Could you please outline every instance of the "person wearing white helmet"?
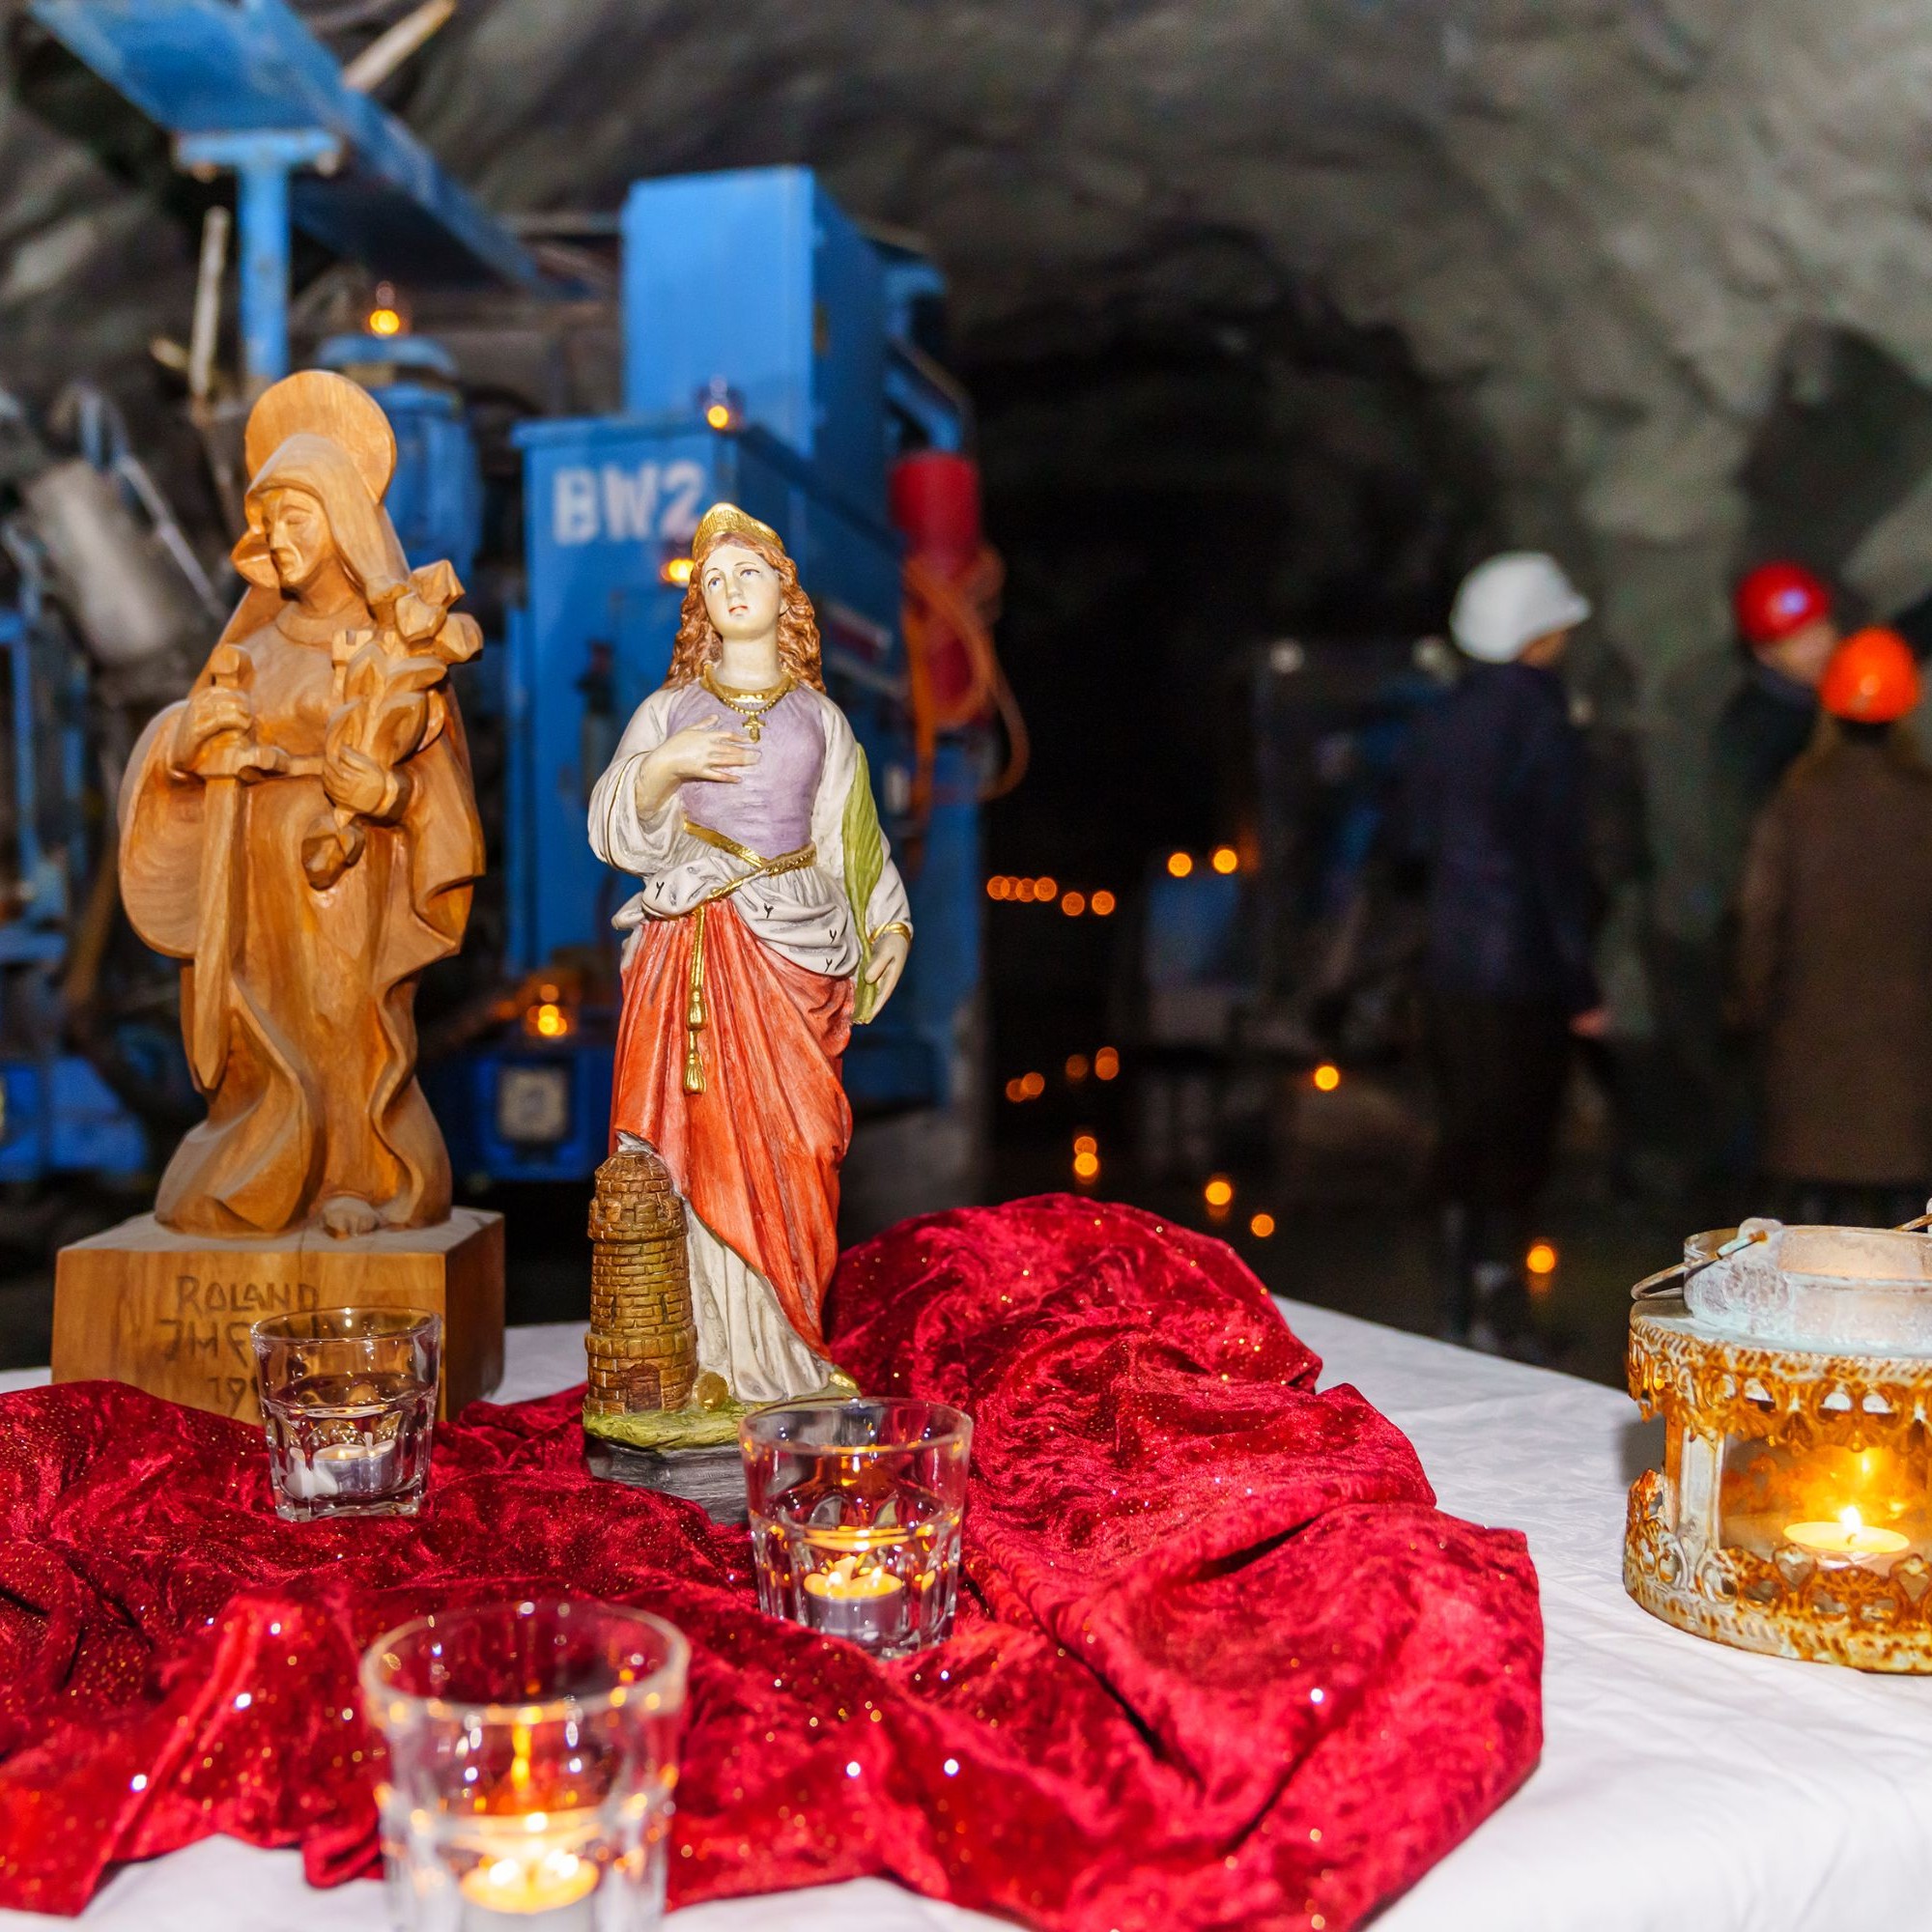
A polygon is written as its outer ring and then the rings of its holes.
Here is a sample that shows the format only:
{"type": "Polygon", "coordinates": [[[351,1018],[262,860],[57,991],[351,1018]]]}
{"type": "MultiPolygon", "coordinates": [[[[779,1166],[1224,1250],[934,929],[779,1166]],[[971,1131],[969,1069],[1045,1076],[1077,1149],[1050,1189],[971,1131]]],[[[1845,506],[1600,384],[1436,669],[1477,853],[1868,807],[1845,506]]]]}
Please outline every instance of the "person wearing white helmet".
{"type": "Polygon", "coordinates": [[[1459,648],[1473,661],[1491,665],[1520,662],[1541,667],[1552,665],[1565,648],[1571,632],[1591,614],[1591,606],[1553,559],[1543,553],[1516,552],[1495,555],[1469,572],[1459,588],[1450,614],[1450,632],[1459,648]]]}
{"type": "Polygon", "coordinates": [[[1521,1275],[1530,1214],[1548,1174],[1574,1036],[1601,1034],[1604,1019],[1591,961],[1593,891],[1587,854],[1584,748],[1554,668],[1591,605],[1550,556],[1527,552],[1494,555],[1468,574],[1454,599],[1449,630],[1471,666],[1440,707],[1417,729],[1392,828],[1401,847],[1427,878],[1428,938],[1424,972],[1430,1056],[1441,1111],[1436,1178],[1445,1236],[1439,1326],[1447,1338],[1534,1353],[1521,1275]]]}

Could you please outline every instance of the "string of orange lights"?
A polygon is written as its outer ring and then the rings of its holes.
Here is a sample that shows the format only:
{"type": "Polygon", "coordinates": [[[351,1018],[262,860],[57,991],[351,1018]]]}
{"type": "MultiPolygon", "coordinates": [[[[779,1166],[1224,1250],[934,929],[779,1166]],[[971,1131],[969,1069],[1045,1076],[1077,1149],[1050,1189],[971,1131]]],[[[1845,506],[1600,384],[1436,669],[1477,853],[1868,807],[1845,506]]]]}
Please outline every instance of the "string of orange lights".
{"type": "MultiPolygon", "coordinates": [[[[1103,1045],[1092,1057],[1082,1054],[1069,1055],[1064,1065],[1063,1073],[1068,1086],[1082,1085],[1090,1077],[1105,1083],[1116,1079],[1120,1071],[1120,1056],[1117,1049],[1103,1045]]],[[[1016,1104],[1039,1098],[1046,1091],[1046,1076],[1037,1069],[1007,1079],[1004,1092],[1008,1100],[1016,1104]]]]}
{"type": "Polygon", "coordinates": [[[1102,918],[1111,916],[1118,904],[1116,894],[1101,888],[1089,894],[1073,889],[1062,890],[1058,881],[1050,875],[1036,877],[995,875],[986,881],[986,895],[996,901],[1048,905],[1057,904],[1065,917],[1078,917],[1088,913],[1102,918]]]}
{"type": "MultiPolygon", "coordinates": [[[[1209,853],[1206,862],[1212,871],[1221,875],[1232,875],[1240,869],[1240,857],[1235,846],[1219,845],[1209,853]]],[[[1197,864],[1194,854],[1178,849],[1170,853],[1165,863],[1168,874],[1176,879],[1188,878],[1194,871],[1197,864]]]]}

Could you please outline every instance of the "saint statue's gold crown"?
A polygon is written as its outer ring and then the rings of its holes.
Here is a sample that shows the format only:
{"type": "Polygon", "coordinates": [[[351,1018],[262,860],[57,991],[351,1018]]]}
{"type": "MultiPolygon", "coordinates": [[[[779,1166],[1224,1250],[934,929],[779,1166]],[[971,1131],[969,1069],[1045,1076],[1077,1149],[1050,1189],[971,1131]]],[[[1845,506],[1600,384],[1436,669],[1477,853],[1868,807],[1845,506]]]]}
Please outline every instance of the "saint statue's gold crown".
{"type": "Polygon", "coordinates": [[[700,520],[692,539],[691,554],[694,560],[700,559],[718,543],[733,537],[750,538],[773,547],[781,554],[785,554],[783,543],[774,529],[729,502],[720,502],[713,505],[700,520]]]}

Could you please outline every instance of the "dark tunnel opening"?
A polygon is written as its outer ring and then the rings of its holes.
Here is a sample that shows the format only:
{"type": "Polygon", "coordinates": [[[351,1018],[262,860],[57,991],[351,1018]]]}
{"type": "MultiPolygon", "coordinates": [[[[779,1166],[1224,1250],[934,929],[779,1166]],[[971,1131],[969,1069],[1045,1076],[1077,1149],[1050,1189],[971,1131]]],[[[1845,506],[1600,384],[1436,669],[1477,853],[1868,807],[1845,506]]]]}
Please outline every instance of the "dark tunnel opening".
{"type": "MultiPolygon", "coordinates": [[[[1345,768],[1394,721],[1382,694],[1414,685],[1417,644],[1436,653],[1457,579],[1495,539],[1499,512],[1481,442],[1451,391],[1423,378],[1393,332],[1354,329],[1312,300],[1229,315],[1142,317],[1094,331],[1011,331],[966,359],[979,414],[989,535],[1008,564],[1000,646],[1034,736],[1027,781],[986,814],[987,945],[993,1196],[1065,1184],[1084,1150],[1128,1196],[1197,1215],[1202,1176],[1225,1162],[1259,1178],[1277,1167],[1293,1074],[1264,1054],[1229,1092],[1208,1035],[1151,983],[1176,940],[1205,917],[1165,872],[1170,853],[1195,854],[1202,887],[1213,853],[1238,858],[1254,902],[1233,946],[1252,972],[1260,954],[1283,1007],[1332,933],[1337,891],[1312,876],[1349,835],[1332,824],[1284,851],[1280,790],[1320,792],[1346,813],[1378,810],[1386,776],[1345,768]],[[1012,902],[1009,884],[1047,878],[1058,891],[1054,906],[1012,902]],[[1127,1052],[1117,1078],[1094,1074],[1108,1045],[1127,1052]],[[1270,678],[1269,663],[1315,666],[1304,677],[1270,678]]],[[[1239,1222],[1286,1198],[1261,1180],[1239,1222]]]]}
{"type": "Polygon", "coordinates": [[[1240,737],[1238,666],[1260,646],[1286,638],[1383,641],[1440,634],[1457,578],[1493,533],[1496,506],[1478,440],[1440,388],[1423,380],[1392,332],[1359,330],[1319,311],[1279,311],[1217,323],[1211,316],[1107,328],[1100,343],[1030,355],[1009,330],[994,352],[965,358],[977,407],[989,534],[1008,565],[1001,645],[1024,711],[1040,720],[1027,783],[990,813],[988,857],[995,870],[1075,869],[1129,877],[1154,851],[1230,837],[1227,751],[1240,737]]]}

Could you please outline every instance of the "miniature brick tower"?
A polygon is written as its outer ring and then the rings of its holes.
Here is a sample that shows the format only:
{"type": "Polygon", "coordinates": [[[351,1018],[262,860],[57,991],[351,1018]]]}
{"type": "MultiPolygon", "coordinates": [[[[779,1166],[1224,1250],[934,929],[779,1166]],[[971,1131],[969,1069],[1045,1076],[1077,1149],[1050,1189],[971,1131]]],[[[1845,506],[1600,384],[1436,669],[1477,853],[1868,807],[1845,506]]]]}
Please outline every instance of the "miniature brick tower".
{"type": "Polygon", "coordinates": [[[689,1404],[697,1371],[696,1328],[691,1293],[684,1209],[667,1166],[653,1151],[613,1152],[597,1170],[588,1229],[592,1244],[587,1413],[601,1416],[683,1408],[689,1404]]]}

